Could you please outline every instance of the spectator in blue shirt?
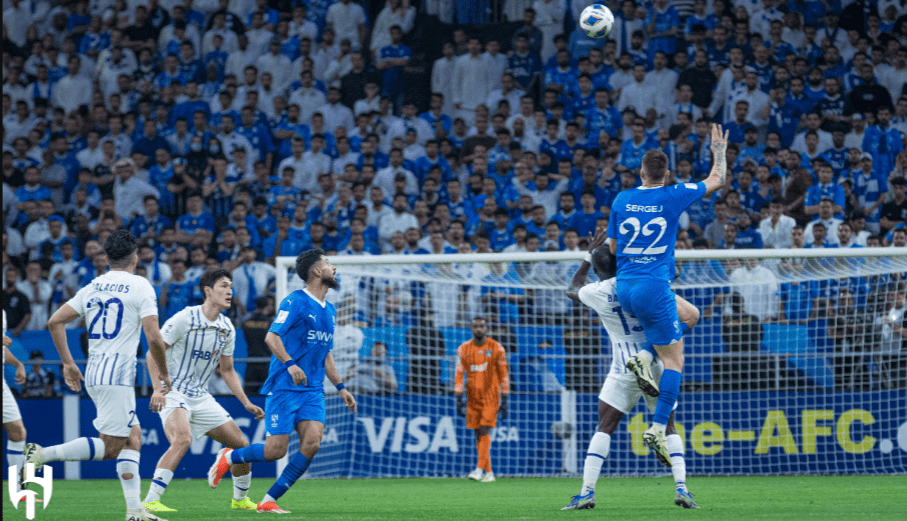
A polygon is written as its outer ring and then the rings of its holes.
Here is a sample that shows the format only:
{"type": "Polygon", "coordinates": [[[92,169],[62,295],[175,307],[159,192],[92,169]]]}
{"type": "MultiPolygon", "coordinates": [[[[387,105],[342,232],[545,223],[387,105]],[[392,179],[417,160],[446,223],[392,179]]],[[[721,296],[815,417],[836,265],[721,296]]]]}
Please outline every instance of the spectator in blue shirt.
{"type": "Polygon", "coordinates": [[[650,63],[654,57],[655,51],[662,51],[669,55],[673,55],[677,49],[676,35],[680,30],[681,23],[679,13],[675,7],[668,4],[668,0],[655,0],[654,5],[648,11],[645,23],[649,37],[648,51],[650,63]]]}
{"type": "Polygon", "coordinates": [[[394,105],[395,111],[399,112],[403,103],[403,96],[405,89],[404,68],[409,61],[412,55],[411,49],[401,43],[403,35],[402,28],[398,25],[393,25],[390,29],[392,44],[380,49],[376,68],[383,71],[382,95],[390,98],[394,105]]]}
{"type": "Polygon", "coordinates": [[[749,112],[749,102],[745,100],[738,100],[735,105],[735,119],[725,126],[728,132],[728,141],[732,143],[736,143],[740,144],[744,142],[745,133],[746,129],[754,125],[746,119],[749,112]]]}
{"type": "Polygon", "coordinates": [[[642,158],[646,151],[650,148],[650,144],[646,137],[646,133],[644,125],[641,121],[635,121],[632,126],[632,138],[624,141],[618,159],[618,164],[626,169],[634,170],[638,170],[641,164],[642,158]]]}
{"type": "Polygon", "coordinates": [[[203,212],[203,200],[201,192],[191,192],[187,198],[187,213],[181,216],[177,220],[177,242],[199,244],[208,244],[215,233],[215,218],[209,214],[203,212]],[[204,238],[204,233],[208,233],[208,240],[203,242],[204,238]]]}
{"type": "Polygon", "coordinates": [[[874,169],[885,176],[894,169],[894,159],[903,149],[900,131],[890,126],[892,115],[891,109],[887,106],[881,106],[876,111],[877,124],[866,128],[862,149],[873,157],[874,169]]]}
{"type": "Polygon", "coordinates": [[[843,210],[845,203],[845,195],[843,187],[833,182],[833,170],[830,164],[823,162],[818,169],[818,183],[807,190],[804,206],[805,213],[812,216],[813,221],[819,220],[819,203],[824,199],[830,199],[834,204],[834,218],[843,219],[843,210]]]}
{"type": "Polygon", "coordinates": [[[761,236],[758,231],[752,228],[752,222],[748,212],[741,212],[736,219],[737,232],[734,241],[734,249],[762,249],[763,243],[761,236]]]}
{"type": "Polygon", "coordinates": [[[569,227],[575,229],[580,237],[586,237],[595,232],[596,226],[596,221],[600,218],[605,218],[606,216],[595,208],[595,204],[596,200],[594,191],[588,189],[583,192],[580,200],[582,208],[573,217],[569,227]]]}

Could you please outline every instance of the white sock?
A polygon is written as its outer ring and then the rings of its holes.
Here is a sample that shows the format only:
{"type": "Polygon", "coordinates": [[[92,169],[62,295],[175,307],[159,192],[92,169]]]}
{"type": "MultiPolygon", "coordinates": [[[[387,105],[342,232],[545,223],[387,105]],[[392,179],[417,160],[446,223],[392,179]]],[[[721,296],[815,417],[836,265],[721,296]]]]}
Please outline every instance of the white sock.
{"type": "Polygon", "coordinates": [[[143,508],[140,496],[140,481],[139,470],[140,452],[129,449],[124,449],[118,454],[116,468],[117,476],[121,483],[126,503],[127,509],[132,509],[143,508]],[[124,479],[124,474],[130,474],[133,476],[129,479],[124,479]]]}
{"type": "Polygon", "coordinates": [[[144,502],[148,503],[159,500],[161,496],[165,491],[173,477],[174,473],[168,469],[164,468],[156,468],[154,474],[152,482],[144,502]]]}
{"type": "Polygon", "coordinates": [[[652,354],[645,350],[640,350],[637,354],[636,356],[640,358],[642,360],[647,364],[651,364],[654,360],[652,354]]]}
{"type": "Polygon", "coordinates": [[[241,476],[233,476],[232,480],[233,482],[233,488],[234,500],[240,501],[248,497],[248,491],[250,487],[252,477],[251,473],[241,476]]]}
{"type": "Polygon", "coordinates": [[[672,463],[672,472],[674,477],[676,488],[686,491],[686,475],[685,460],[683,455],[684,451],[684,447],[681,437],[677,434],[671,434],[666,437],[666,444],[672,463]]]}
{"type": "Polygon", "coordinates": [[[274,502],[276,501],[273,497],[268,494],[266,494],[261,503],[274,502]]]}
{"type": "Polygon", "coordinates": [[[232,458],[233,450],[231,450],[226,452],[225,456],[226,462],[232,466],[234,463],[232,458]]]}
{"type": "MultiPolygon", "coordinates": [[[[24,452],[25,441],[14,442],[8,440],[7,445],[7,457],[9,465],[14,466],[19,470],[21,470],[23,465],[24,459],[23,450],[24,452]]],[[[11,482],[14,480],[18,485],[19,481],[18,476],[9,476],[11,482]]]]}
{"type": "Polygon", "coordinates": [[[590,441],[584,465],[582,495],[585,495],[595,490],[597,480],[602,466],[609,453],[611,440],[611,436],[609,434],[597,431],[590,441]]]}
{"type": "Polygon", "coordinates": [[[63,444],[45,448],[45,462],[60,461],[76,461],[93,460],[98,461],[103,460],[105,451],[105,443],[99,438],[92,438],[82,437],[63,444]]]}

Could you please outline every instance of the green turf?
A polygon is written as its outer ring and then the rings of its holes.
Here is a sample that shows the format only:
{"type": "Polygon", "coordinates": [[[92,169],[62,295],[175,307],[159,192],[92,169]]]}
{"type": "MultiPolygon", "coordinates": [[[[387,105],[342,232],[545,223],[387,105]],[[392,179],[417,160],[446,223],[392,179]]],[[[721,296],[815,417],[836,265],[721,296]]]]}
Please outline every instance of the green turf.
{"type": "MultiPolygon", "coordinates": [[[[280,519],[376,520],[437,519],[446,521],[507,519],[536,520],[607,517],[621,520],[678,518],[727,519],[804,520],[903,519],[904,500],[907,495],[907,476],[854,476],[850,477],[751,477],[691,478],[690,485],[702,510],[684,511],[673,504],[673,481],[669,478],[646,478],[600,479],[597,492],[598,506],[594,511],[559,512],[581,485],[581,479],[504,479],[488,484],[455,479],[301,480],[278,504],[293,513],[280,519]]],[[[52,500],[46,511],[36,511],[36,520],[58,521],[87,520],[124,520],[125,507],[119,484],[113,481],[59,482],[55,483],[52,500]]],[[[204,480],[173,481],[164,497],[164,504],[179,510],[166,516],[170,521],[259,518],[255,512],[229,510],[231,489],[229,478],[218,490],[210,490],[204,480]]],[[[268,479],[255,479],[251,490],[253,499],[259,500],[273,481],[268,479]]],[[[3,507],[3,519],[25,519],[24,509],[16,513],[7,498],[3,507]]],[[[143,494],[149,489],[147,480],[143,485],[143,494]]]]}

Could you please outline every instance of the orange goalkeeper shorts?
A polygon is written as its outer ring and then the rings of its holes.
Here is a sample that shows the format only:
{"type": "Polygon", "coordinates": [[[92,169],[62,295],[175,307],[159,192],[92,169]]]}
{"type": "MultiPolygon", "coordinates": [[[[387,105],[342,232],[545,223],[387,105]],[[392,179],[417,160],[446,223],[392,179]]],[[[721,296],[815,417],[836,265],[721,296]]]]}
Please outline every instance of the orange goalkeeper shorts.
{"type": "Polygon", "coordinates": [[[466,420],[467,428],[473,430],[483,427],[495,427],[499,409],[495,406],[488,406],[482,405],[477,407],[468,406],[466,412],[466,420]]]}

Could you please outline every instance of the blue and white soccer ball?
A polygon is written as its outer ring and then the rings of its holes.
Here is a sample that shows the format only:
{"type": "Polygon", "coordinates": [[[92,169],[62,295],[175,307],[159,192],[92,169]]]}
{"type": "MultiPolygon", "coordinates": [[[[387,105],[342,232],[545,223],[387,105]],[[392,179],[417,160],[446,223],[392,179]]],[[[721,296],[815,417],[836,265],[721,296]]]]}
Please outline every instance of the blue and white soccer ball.
{"type": "Polygon", "coordinates": [[[601,38],[609,34],[612,29],[614,22],[614,16],[609,8],[601,4],[593,4],[586,7],[583,11],[580,17],[580,26],[587,35],[592,38],[601,38]]]}

